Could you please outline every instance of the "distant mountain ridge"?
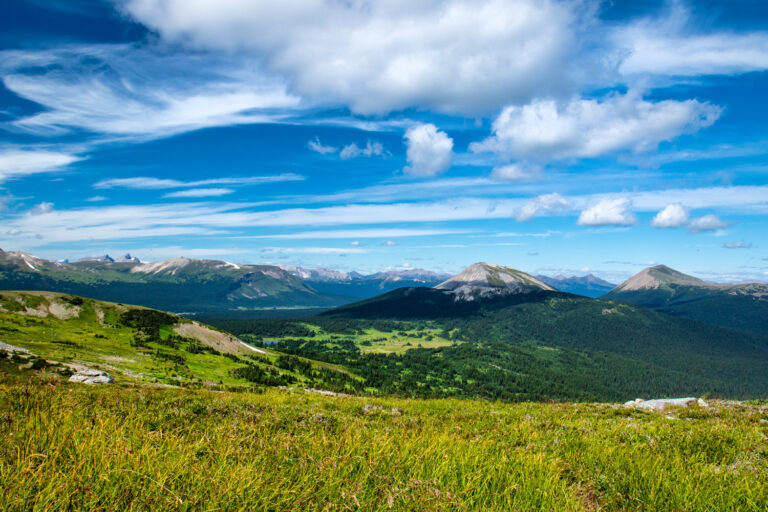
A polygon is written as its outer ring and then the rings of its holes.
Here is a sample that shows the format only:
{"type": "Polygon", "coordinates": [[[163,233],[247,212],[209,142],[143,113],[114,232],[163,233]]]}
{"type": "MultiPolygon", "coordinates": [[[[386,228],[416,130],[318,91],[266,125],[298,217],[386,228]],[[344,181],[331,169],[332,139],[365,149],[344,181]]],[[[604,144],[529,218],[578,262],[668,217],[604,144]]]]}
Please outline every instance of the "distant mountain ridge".
{"type": "Polygon", "coordinates": [[[664,265],[658,265],[645,269],[602,296],[603,299],[624,301],[645,306],[668,314],[690,318],[716,325],[749,332],[768,339],[768,285],[763,283],[723,284],[708,282],[670,268],[664,265]]]}
{"type": "Polygon", "coordinates": [[[38,290],[77,294],[101,300],[128,303],[193,315],[217,315],[274,308],[326,308],[345,303],[349,300],[320,293],[292,274],[276,266],[264,265],[238,265],[224,261],[194,259],[181,257],[144,264],[128,255],[116,260],[109,258],[90,259],[71,263],[53,262],[21,252],[7,252],[0,250],[0,290],[38,290]]]}
{"type": "Polygon", "coordinates": [[[323,268],[309,269],[293,266],[280,266],[285,270],[302,279],[310,286],[321,293],[349,298],[348,302],[371,297],[399,288],[419,286],[432,287],[448,279],[451,275],[420,269],[410,269],[389,270],[366,275],[354,271],[349,273],[336,270],[323,268]]]}
{"type": "Polygon", "coordinates": [[[559,290],[565,292],[595,298],[599,297],[613,289],[616,285],[591,274],[581,276],[569,276],[559,275],[552,277],[551,276],[537,275],[535,277],[542,281],[559,290]]]}

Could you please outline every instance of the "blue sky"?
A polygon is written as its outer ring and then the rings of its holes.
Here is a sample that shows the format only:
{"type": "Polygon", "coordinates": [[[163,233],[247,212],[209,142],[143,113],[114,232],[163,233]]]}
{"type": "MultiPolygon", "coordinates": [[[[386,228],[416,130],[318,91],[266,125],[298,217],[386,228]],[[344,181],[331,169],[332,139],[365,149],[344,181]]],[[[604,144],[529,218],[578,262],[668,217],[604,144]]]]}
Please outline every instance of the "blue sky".
{"type": "Polygon", "coordinates": [[[56,259],[129,252],[149,261],[182,255],[252,263],[292,264],[369,272],[405,266],[453,272],[480,259],[536,273],[596,274],[617,282],[652,263],[663,263],[704,278],[721,281],[768,280],[768,5],[759,0],[679,2],[484,0],[365,1],[311,0],[257,1],[245,0],[6,0],[0,20],[0,247],[56,259]]]}

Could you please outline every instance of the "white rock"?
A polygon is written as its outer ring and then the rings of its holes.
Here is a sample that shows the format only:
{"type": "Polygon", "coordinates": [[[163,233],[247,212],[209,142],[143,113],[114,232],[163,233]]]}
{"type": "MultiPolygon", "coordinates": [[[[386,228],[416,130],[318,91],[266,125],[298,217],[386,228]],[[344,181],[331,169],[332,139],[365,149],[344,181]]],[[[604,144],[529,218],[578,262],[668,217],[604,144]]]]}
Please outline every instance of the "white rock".
{"type": "Polygon", "coordinates": [[[86,384],[106,384],[114,382],[113,378],[105,372],[99,370],[89,369],[80,370],[69,378],[69,382],[76,382],[86,384]]]}
{"type": "Polygon", "coordinates": [[[663,410],[667,407],[686,407],[698,401],[698,399],[694,397],[685,397],[687,398],[668,399],[636,400],[625,403],[626,406],[647,410],[652,410],[659,411],[663,410]]]}

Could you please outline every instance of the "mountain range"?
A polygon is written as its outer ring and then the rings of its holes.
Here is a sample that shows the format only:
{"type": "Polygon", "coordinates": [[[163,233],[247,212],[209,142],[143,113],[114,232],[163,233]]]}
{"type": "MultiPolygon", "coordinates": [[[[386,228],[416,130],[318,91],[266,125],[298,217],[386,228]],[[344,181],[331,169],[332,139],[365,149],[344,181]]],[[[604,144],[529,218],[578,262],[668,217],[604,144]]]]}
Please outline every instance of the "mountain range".
{"type": "Polygon", "coordinates": [[[181,257],[150,263],[144,263],[128,257],[117,260],[107,257],[69,263],[49,261],[20,252],[0,251],[0,289],[13,290],[42,290],[74,294],[102,300],[133,304],[186,314],[228,315],[240,312],[255,312],[277,308],[327,308],[349,301],[341,298],[322,294],[307,285],[304,281],[279,267],[264,265],[239,265],[223,261],[193,259],[181,257]]]}
{"type": "Polygon", "coordinates": [[[648,268],[616,287],[593,275],[565,277],[533,276],[512,268],[486,263],[471,265],[455,276],[419,269],[398,269],[366,275],[329,269],[306,269],[294,266],[246,265],[217,260],[192,259],[182,257],[148,263],[127,254],[117,259],[107,255],[86,258],[73,262],[44,260],[23,252],[7,252],[0,250],[0,290],[40,290],[67,293],[161,309],[191,316],[230,317],[299,316],[376,297],[397,290],[420,288],[406,293],[445,298],[429,290],[445,291],[468,300],[503,294],[512,295],[521,291],[558,291],[589,297],[633,303],[664,313],[693,319],[762,336],[768,331],[768,285],[757,283],[727,285],[707,282],[661,265],[648,268]]]}
{"type": "Polygon", "coordinates": [[[326,309],[405,286],[433,286],[447,279],[448,275],[417,269],[394,270],[367,275],[330,270],[268,265],[246,265],[217,260],[194,259],[182,257],[148,263],[127,254],[117,259],[107,255],[83,258],[73,262],[45,260],[23,252],[7,252],[0,249],[0,290],[41,290],[81,295],[98,299],[140,305],[195,316],[234,316],[295,315],[320,309],[326,309]]]}

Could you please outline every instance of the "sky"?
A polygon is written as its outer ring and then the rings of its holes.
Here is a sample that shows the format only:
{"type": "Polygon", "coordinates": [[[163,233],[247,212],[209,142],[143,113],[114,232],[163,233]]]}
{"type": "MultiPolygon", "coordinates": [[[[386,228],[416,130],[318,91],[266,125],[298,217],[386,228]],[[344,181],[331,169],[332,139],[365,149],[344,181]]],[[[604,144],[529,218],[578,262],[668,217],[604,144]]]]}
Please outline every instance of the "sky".
{"type": "Polygon", "coordinates": [[[768,279],[768,3],[761,0],[699,1],[385,0],[5,0],[0,8],[0,247],[52,259],[128,253],[148,261],[180,256],[370,272],[404,267],[454,272],[476,261],[498,263],[533,273],[577,275],[592,273],[617,283],[649,265],[662,263],[705,279],[732,282],[768,279]]]}

